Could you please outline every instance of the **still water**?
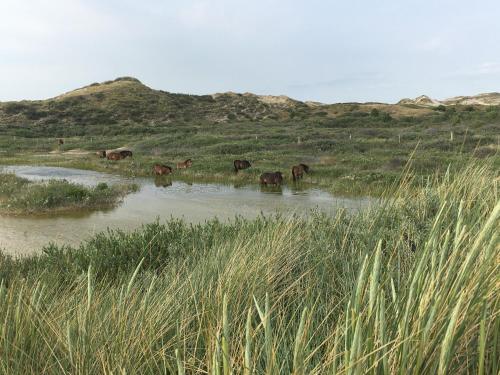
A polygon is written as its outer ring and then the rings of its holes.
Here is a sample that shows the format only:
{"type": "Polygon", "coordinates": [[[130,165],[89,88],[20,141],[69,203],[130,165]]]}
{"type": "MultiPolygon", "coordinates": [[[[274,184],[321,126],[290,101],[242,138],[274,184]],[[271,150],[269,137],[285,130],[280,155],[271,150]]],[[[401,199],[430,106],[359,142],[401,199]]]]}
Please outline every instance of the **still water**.
{"type": "Polygon", "coordinates": [[[300,186],[284,186],[280,189],[264,189],[257,185],[238,186],[212,183],[189,183],[167,179],[129,178],[92,171],[54,167],[30,166],[3,166],[3,171],[12,172],[21,177],[36,181],[52,179],[65,179],[69,181],[91,186],[101,182],[111,183],[132,182],[140,185],[140,190],[125,197],[119,205],[112,209],[87,212],[78,212],[24,216],[0,216],[0,248],[9,253],[22,255],[38,251],[45,245],[51,243],[76,245],[96,233],[110,228],[115,229],[131,230],[158,219],[163,222],[171,218],[184,218],[187,222],[198,223],[216,217],[223,221],[239,216],[251,218],[262,214],[266,215],[279,213],[284,215],[295,214],[303,215],[315,208],[329,214],[333,214],[340,209],[355,211],[368,205],[373,201],[368,198],[340,198],[318,189],[300,189],[300,186]]]}

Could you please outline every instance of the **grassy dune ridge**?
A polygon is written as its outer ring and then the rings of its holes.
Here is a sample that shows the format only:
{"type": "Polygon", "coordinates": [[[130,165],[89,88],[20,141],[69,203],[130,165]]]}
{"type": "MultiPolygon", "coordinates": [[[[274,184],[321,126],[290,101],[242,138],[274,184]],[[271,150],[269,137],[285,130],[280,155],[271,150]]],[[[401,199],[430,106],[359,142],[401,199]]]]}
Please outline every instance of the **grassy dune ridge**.
{"type": "Polygon", "coordinates": [[[379,207],[351,216],[341,213],[334,218],[317,214],[307,218],[260,218],[253,220],[239,219],[227,224],[215,221],[193,226],[177,220],[166,224],[154,223],[132,233],[114,231],[99,235],[77,249],[49,246],[41,255],[18,259],[3,255],[0,264],[0,372],[12,374],[41,373],[165,373],[265,373],[324,374],[397,373],[401,374],[470,373],[497,373],[499,360],[500,300],[498,292],[500,203],[498,193],[498,175],[490,165],[471,164],[457,174],[448,173],[428,181],[420,190],[408,189],[413,177],[405,175],[397,191],[379,207]]]}
{"type": "Polygon", "coordinates": [[[304,162],[311,166],[312,173],[305,178],[305,182],[340,194],[380,194],[387,186],[397,179],[413,152],[413,167],[416,174],[424,178],[438,170],[444,172],[449,165],[461,165],[473,155],[478,158],[493,158],[499,168],[500,106],[456,105],[431,108],[412,104],[402,105],[348,103],[318,106],[287,100],[273,104],[253,95],[227,94],[213,96],[196,96],[172,94],[150,89],[130,77],[106,83],[92,85],[47,101],[0,103],[0,164],[30,164],[74,167],[135,176],[151,176],[151,166],[157,162],[173,166],[176,162],[193,159],[193,169],[175,172],[173,178],[241,183],[256,183],[261,172],[281,170],[289,183],[291,166],[304,162]],[[98,158],[95,151],[120,148],[132,149],[134,158],[112,163],[98,158]],[[236,159],[248,159],[253,167],[235,176],[232,163],[236,159]],[[64,145],[59,145],[56,138],[64,138],[64,145]]]}
{"type": "Polygon", "coordinates": [[[134,184],[127,184],[113,185],[109,186],[105,183],[101,183],[93,187],[89,187],[79,184],[72,183],[64,180],[51,180],[40,182],[32,182],[24,178],[18,177],[14,174],[6,173],[0,173],[0,213],[5,214],[25,214],[44,213],[58,211],[70,211],[80,209],[93,209],[110,207],[116,204],[125,195],[138,189],[138,186],[134,184]]]}

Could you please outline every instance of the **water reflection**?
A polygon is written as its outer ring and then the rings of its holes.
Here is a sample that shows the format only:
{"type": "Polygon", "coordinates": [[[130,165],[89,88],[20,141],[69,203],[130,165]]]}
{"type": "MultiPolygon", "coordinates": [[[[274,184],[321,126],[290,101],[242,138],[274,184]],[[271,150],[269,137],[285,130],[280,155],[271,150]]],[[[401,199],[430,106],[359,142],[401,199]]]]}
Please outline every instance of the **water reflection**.
{"type": "Polygon", "coordinates": [[[260,190],[262,193],[266,193],[281,194],[282,196],[283,192],[283,187],[280,185],[272,186],[274,185],[260,185],[260,190]]]}
{"type": "Polygon", "coordinates": [[[73,169],[49,167],[15,166],[7,169],[31,180],[45,180],[50,178],[63,179],[92,186],[102,182],[110,184],[124,182],[134,182],[140,186],[140,190],[125,197],[121,205],[111,209],[95,211],[82,211],[23,217],[0,216],[0,247],[11,253],[29,253],[38,250],[49,242],[74,245],[107,228],[129,230],[157,219],[164,221],[172,218],[182,218],[190,222],[197,223],[216,217],[223,221],[239,216],[251,218],[264,214],[293,214],[306,215],[312,208],[332,215],[339,209],[354,211],[370,204],[371,200],[364,198],[353,199],[336,197],[318,189],[307,188],[307,184],[301,183],[275,187],[239,184],[229,185],[210,183],[190,183],[173,180],[165,177],[152,179],[142,178],[133,179],[91,171],[84,171],[73,169]]]}
{"type": "Polygon", "coordinates": [[[154,181],[154,185],[157,187],[162,187],[164,188],[172,186],[172,181],[170,178],[164,177],[155,177],[154,181]]]}
{"type": "Polygon", "coordinates": [[[248,184],[244,182],[235,182],[233,185],[234,188],[236,189],[240,189],[246,187],[248,184]]]}
{"type": "Polygon", "coordinates": [[[290,189],[293,195],[294,194],[302,194],[306,192],[311,188],[306,184],[299,182],[292,182],[290,185],[290,189]]]}

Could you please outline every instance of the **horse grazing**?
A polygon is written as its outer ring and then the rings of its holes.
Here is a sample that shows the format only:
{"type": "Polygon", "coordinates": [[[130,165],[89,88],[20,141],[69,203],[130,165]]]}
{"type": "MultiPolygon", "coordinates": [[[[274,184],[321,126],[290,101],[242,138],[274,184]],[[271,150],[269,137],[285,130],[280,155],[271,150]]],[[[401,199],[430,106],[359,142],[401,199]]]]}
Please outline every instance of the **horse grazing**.
{"type": "Polygon", "coordinates": [[[153,167],[153,173],[158,176],[171,174],[173,171],[173,169],[169,166],[164,165],[160,164],[155,164],[153,167]]]}
{"type": "Polygon", "coordinates": [[[261,185],[281,185],[282,181],[283,181],[283,177],[281,172],[277,171],[278,172],[269,172],[263,173],[260,177],[260,181],[261,185]]]}
{"type": "Polygon", "coordinates": [[[104,150],[99,150],[101,151],[97,151],[96,154],[98,156],[101,158],[105,158],[106,156],[106,151],[104,150]]]}
{"type": "Polygon", "coordinates": [[[183,162],[181,162],[177,163],[177,169],[185,169],[191,167],[192,165],[193,164],[191,159],[188,159],[183,162]]]}
{"type": "Polygon", "coordinates": [[[235,173],[236,173],[240,170],[246,169],[251,167],[251,165],[249,161],[247,160],[234,160],[233,164],[235,173]]]}
{"type": "Polygon", "coordinates": [[[119,151],[119,152],[122,156],[123,159],[127,157],[132,157],[133,155],[132,151],[128,150],[123,150],[119,151]]]}
{"type": "Polygon", "coordinates": [[[114,152],[107,152],[106,154],[106,158],[109,160],[120,160],[124,158],[120,152],[112,151],[114,152]]]}
{"type": "Polygon", "coordinates": [[[300,165],[293,166],[292,169],[292,175],[293,181],[295,181],[303,177],[304,172],[307,173],[309,173],[309,168],[307,165],[303,164],[298,164],[300,165]]]}

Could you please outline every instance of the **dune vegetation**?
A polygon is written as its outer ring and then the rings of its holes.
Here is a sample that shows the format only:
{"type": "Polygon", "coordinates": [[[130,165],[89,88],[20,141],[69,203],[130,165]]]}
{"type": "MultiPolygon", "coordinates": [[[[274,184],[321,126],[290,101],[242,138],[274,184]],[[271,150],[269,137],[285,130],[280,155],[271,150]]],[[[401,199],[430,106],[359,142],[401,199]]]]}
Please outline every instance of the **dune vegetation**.
{"type": "MultiPolygon", "coordinates": [[[[289,185],[291,165],[307,163],[312,169],[298,185],[306,188],[312,186],[343,194],[382,195],[381,204],[356,214],[339,213],[333,217],[314,212],[305,217],[264,217],[221,222],[216,219],[195,226],[180,220],[150,223],[133,232],[110,230],[97,234],[77,247],[49,245],[32,255],[19,258],[0,252],[0,374],[188,374],[279,374],[335,374],[390,373],[395,374],[498,373],[500,360],[499,227],[500,205],[498,191],[500,107],[466,104],[421,106],[414,102],[391,105],[378,103],[322,105],[295,101],[284,97],[260,97],[250,94],[184,95],[152,90],[131,77],[91,85],[49,100],[0,103],[0,164],[31,164],[81,168],[134,176],[150,176],[154,162],[171,165],[192,157],[194,167],[173,173],[172,178],[240,184],[256,183],[261,172],[282,170],[289,185]],[[97,157],[95,151],[121,148],[133,150],[133,157],[115,162],[97,157]],[[233,159],[248,159],[253,167],[234,174],[233,159]]],[[[4,173],[0,177],[0,208],[3,213],[30,213],[113,205],[135,186],[100,185],[90,188],[61,181],[35,183],[4,173]]]]}
{"type": "Polygon", "coordinates": [[[262,217],[254,220],[238,219],[226,224],[215,220],[194,226],[181,221],[149,224],[134,232],[109,231],[99,234],[77,248],[48,246],[38,255],[21,258],[2,255],[0,261],[0,373],[11,374],[133,374],[184,374],[188,373],[233,374],[360,374],[364,373],[423,374],[467,373],[494,374],[499,372],[500,354],[499,240],[500,208],[497,171],[489,164],[474,162],[459,172],[439,174],[423,182],[408,173],[401,177],[399,187],[379,205],[354,215],[339,213],[335,218],[315,213],[306,218],[262,217]]]}
{"type": "Polygon", "coordinates": [[[30,214],[45,213],[57,211],[68,211],[86,209],[94,209],[111,207],[120,201],[125,195],[138,189],[138,186],[134,184],[118,184],[109,186],[107,183],[101,183],[93,187],[89,187],[82,185],[69,182],[65,180],[51,180],[39,182],[33,182],[10,173],[0,173],[0,213],[5,214],[30,214]]]}
{"type": "Polygon", "coordinates": [[[125,78],[88,86],[48,100],[0,103],[0,164],[28,164],[62,166],[116,173],[132,176],[151,176],[152,165],[158,163],[174,166],[178,162],[193,158],[193,167],[182,171],[175,171],[171,178],[198,181],[217,181],[236,184],[257,183],[260,173],[281,170],[285,176],[285,183],[291,182],[291,166],[305,162],[312,170],[301,182],[344,195],[379,195],[396,180],[410,158],[416,175],[425,178],[437,171],[444,173],[450,165],[454,168],[463,164],[472,156],[478,159],[493,159],[499,169],[500,106],[452,105],[432,107],[410,104],[346,103],[327,105],[309,104],[282,97],[260,97],[255,95],[231,93],[199,96],[169,93],[151,89],[132,78],[125,78]],[[123,147],[133,151],[134,157],[116,162],[101,159],[94,153],[99,150],[110,150],[123,147]],[[246,159],[252,163],[252,167],[237,174],[232,173],[234,159],[246,159]],[[59,144],[57,138],[62,138],[65,144],[59,144]]]}

